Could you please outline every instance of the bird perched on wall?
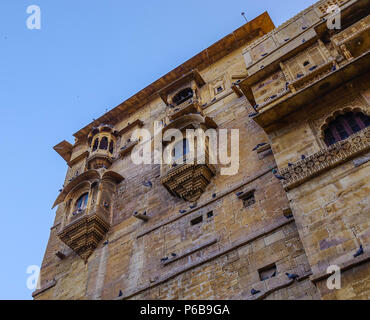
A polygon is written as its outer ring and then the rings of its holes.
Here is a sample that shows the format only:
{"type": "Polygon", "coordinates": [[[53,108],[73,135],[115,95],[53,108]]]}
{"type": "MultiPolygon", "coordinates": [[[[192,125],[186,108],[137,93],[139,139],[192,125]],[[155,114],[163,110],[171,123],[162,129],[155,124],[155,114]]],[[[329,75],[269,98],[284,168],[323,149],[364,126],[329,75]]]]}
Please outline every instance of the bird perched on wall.
{"type": "Polygon", "coordinates": [[[299,79],[300,78],[304,76],[304,74],[300,73],[298,73],[296,77],[299,79]]]}
{"type": "Polygon", "coordinates": [[[293,217],[293,214],[290,214],[285,216],[288,220],[289,219],[293,217]]]}
{"type": "Polygon", "coordinates": [[[354,255],[355,258],[363,254],[364,252],[363,247],[361,244],[360,247],[354,255]]]}
{"type": "Polygon", "coordinates": [[[180,209],[179,212],[181,214],[186,213],[186,210],[180,209]]]}
{"type": "Polygon", "coordinates": [[[119,294],[118,297],[121,297],[123,294],[121,290],[119,290],[119,294]]]}
{"type": "Polygon", "coordinates": [[[145,212],[144,210],[143,215],[146,216],[147,214],[146,210],[145,212]]]}
{"type": "Polygon", "coordinates": [[[299,276],[300,275],[288,273],[285,273],[289,279],[294,280],[298,278],[299,276]]]}
{"type": "Polygon", "coordinates": [[[248,117],[250,117],[250,118],[255,116],[259,114],[258,110],[257,112],[249,114],[248,117]]]}
{"type": "Polygon", "coordinates": [[[62,189],[59,189],[59,192],[62,192],[62,189]]]}
{"type": "Polygon", "coordinates": [[[163,257],[165,258],[161,258],[161,262],[164,262],[168,260],[170,258],[166,257],[163,257]]]}
{"type": "Polygon", "coordinates": [[[288,163],[288,167],[294,166],[293,165],[293,164],[289,162],[288,163]]]}
{"type": "Polygon", "coordinates": [[[335,65],[334,65],[331,70],[332,71],[336,71],[336,69],[337,69],[335,65]]]}
{"type": "Polygon", "coordinates": [[[136,211],[135,210],[134,215],[137,215],[139,213],[136,211]]]}
{"type": "Polygon", "coordinates": [[[254,295],[255,295],[261,292],[262,291],[256,290],[253,288],[251,290],[251,294],[254,295]]]}
{"type": "Polygon", "coordinates": [[[151,188],[152,186],[152,182],[150,181],[144,181],[143,184],[144,186],[149,187],[151,188]]]}
{"type": "Polygon", "coordinates": [[[272,172],[274,174],[275,178],[277,178],[279,180],[286,180],[286,178],[278,174],[277,170],[275,169],[273,169],[272,172]]]}
{"type": "Polygon", "coordinates": [[[103,244],[104,246],[108,244],[109,242],[109,240],[106,240],[103,244]]]}
{"type": "Polygon", "coordinates": [[[213,193],[212,196],[213,199],[216,198],[217,194],[216,196],[216,193],[213,193]]]}
{"type": "Polygon", "coordinates": [[[238,192],[236,194],[237,197],[241,196],[244,192],[242,191],[238,192]]]}
{"type": "Polygon", "coordinates": [[[301,160],[305,160],[306,156],[305,155],[301,155],[301,160]]]}
{"type": "Polygon", "coordinates": [[[171,253],[172,258],[173,257],[176,257],[178,255],[175,253],[171,253]]]}
{"type": "Polygon", "coordinates": [[[197,205],[197,203],[195,203],[191,205],[190,204],[189,208],[192,209],[196,207],[197,205]]]}
{"type": "Polygon", "coordinates": [[[255,151],[261,147],[267,144],[268,143],[262,142],[264,143],[260,143],[255,146],[252,150],[253,151],[255,151]]]}
{"type": "Polygon", "coordinates": [[[317,65],[312,66],[310,69],[309,67],[309,71],[312,71],[316,69],[317,67],[317,65]]]}

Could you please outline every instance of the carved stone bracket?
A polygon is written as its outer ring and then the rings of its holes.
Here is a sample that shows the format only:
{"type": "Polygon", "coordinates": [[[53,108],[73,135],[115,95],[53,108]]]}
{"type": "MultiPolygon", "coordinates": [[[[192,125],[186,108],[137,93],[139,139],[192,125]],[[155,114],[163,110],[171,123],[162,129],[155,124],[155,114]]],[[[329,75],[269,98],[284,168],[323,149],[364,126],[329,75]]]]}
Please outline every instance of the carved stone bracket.
{"type": "Polygon", "coordinates": [[[349,160],[354,157],[363,153],[370,149],[370,127],[368,127],[345,139],[347,140],[340,141],[310,156],[303,160],[297,162],[290,167],[281,170],[280,174],[286,178],[283,185],[286,191],[290,190],[300,185],[310,179],[316,176],[349,160]]]}
{"type": "Polygon", "coordinates": [[[173,194],[184,199],[184,200],[192,202],[198,200],[201,195],[205,190],[211,179],[215,174],[215,169],[213,165],[207,164],[183,164],[172,168],[161,180],[161,183],[173,194]]]}
{"type": "Polygon", "coordinates": [[[105,235],[108,230],[110,226],[105,220],[100,217],[95,213],[89,215],[83,216],[79,219],[74,221],[68,225],[64,227],[62,231],[58,233],[59,238],[75,252],[86,262],[88,258],[92,253],[98,245],[105,235]]]}

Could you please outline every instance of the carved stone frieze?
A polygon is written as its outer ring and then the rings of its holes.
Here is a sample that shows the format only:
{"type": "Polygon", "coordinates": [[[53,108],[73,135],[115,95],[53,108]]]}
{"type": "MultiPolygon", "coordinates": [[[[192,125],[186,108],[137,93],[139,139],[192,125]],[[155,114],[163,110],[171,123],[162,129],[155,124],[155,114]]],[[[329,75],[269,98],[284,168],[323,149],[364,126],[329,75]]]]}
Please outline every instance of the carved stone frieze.
{"type": "Polygon", "coordinates": [[[280,174],[285,177],[283,184],[285,190],[290,190],[300,185],[310,179],[328,170],[337,166],[342,163],[347,161],[356,156],[366,152],[370,149],[370,127],[368,127],[345,139],[347,140],[340,141],[302,160],[295,163],[291,166],[280,171],[280,174]]]}

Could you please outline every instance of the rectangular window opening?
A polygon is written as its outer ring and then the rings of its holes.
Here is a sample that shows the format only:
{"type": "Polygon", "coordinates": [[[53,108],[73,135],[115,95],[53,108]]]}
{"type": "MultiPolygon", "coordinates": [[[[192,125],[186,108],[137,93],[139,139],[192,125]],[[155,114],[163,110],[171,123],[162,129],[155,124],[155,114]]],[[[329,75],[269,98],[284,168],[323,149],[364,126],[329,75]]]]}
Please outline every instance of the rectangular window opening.
{"type": "Polygon", "coordinates": [[[203,222],[203,216],[200,216],[192,220],[191,221],[191,226],[197,225],[198,224],[202,222],[203,222]]]}

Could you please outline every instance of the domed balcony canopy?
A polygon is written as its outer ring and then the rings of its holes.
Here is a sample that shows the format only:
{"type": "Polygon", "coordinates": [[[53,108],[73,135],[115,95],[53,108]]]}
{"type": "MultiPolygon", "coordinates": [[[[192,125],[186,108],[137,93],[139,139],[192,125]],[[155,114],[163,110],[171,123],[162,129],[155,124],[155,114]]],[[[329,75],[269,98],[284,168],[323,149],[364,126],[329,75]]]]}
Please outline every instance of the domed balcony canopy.
{"type": "Polygon", "coordinates": [[[162,89],[158,92],[159,95],[165,103],[167,105],[171,104],[168,100],[169,95],[172,94],[180,89],[185,85],[193,83],[199,88],[206,84],[204,80],[198,71],[198,70],[194,69],[171,83],[162,89]]]}
{"type": "Polygon", "coordinates": [[[125,179],[119,174],[113,171],[107,171],[103,169],[97,170],[92,169],[85,172],[76,177],[69,183],[65,186],[60,194],[59,194],[52,207],[53,208],[63,202],[66,198],[68,194],[72,191],[79,185],[82,183],[89,182],[90,184],[96,181],[107,180],[111,180],[118,184],[125,179]]]}
{"type": "Polygon", "coordinates": [[[93,127],[88,136],[87,140],[89,145],[91,144],[94,136],[100,133],[105,132],[111,133],[112,135],[117,136],[118,134],[118,133],[114,128],[112,125],[106,124],[102,124],[97,127],[93,127]]]}
{"type": "Polygon", "coordinates": [[[189,128],[195,129],[200,128],[208,129],[213,128],[213,129],[217,128],[217,124],[214,121],[214,120],[209,117],[205,117],[199,114],[187,114],[180,117],[169,123],[166,127],[162,128],[162,134],[163,136],[165,132],[170,129],[177,129],[181,130],[181,131],[186,129],[189,128]]]}

